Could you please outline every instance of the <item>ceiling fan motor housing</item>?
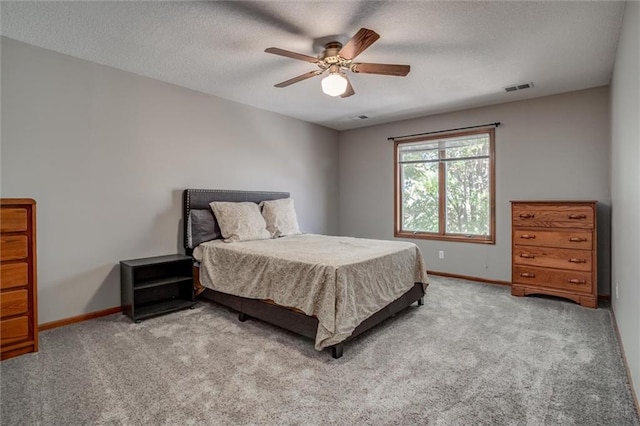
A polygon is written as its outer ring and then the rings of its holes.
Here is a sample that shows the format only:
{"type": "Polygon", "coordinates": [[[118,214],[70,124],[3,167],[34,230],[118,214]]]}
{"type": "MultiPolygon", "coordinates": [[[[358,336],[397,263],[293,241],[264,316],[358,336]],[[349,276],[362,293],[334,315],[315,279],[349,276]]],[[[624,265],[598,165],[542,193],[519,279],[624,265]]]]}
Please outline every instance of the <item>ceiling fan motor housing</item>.
{"type": "MultiPolygon", "coordinates": [[[[339,53],[343,45],[339,42],[330,42],[325,45],[325,49],[317,64],[321,69],[325,70],[335,65],[341,68],[349,68],[348,61],[340,56],[339,53]]],[[[330,72],[337,72],[332,69],[330,69],[330,72]]]]}

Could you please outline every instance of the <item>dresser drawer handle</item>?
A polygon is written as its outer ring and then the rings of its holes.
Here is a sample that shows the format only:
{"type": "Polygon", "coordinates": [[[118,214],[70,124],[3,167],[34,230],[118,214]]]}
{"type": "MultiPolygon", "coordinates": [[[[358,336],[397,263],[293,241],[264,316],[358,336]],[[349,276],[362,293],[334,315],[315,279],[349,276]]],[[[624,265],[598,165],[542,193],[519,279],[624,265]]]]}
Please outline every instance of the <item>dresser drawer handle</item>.
{"type": "Polygon", "coordinates": [[[532,259],[535,258],[535,255],[530,254],[526,253],[521,253],[520,256],[522,258],[532,259]]]}
{"type": "Polygon", "coordinates": [[[569,217],[569,219],[585,219],[588,217],[584,214],[571,214],[567,217],[569,217]]]}
{"type": "Polygon", "coordinates": [[[576,279],[569,279],[568,282],[574,284],[585,284],[586,282],[586,280],[576,279]]]}
{"type": "Polygon", "coordinates": [[[525,219],[530,219],[535,217],[535,215],[534,214],[526,213],[522,213],[524,214],[520,214],[519,217],[525,219]]]}
{"type": "Polygon", "coordinates": [[[535,276],[535,274],[533,273],[520,273],[521,278],[522,277],[529,278],[534,278],[535,276]]]}
{"type": "Polygon", "coordinates": [[[586,242],[587,240],[587,238],[581,237],[570,237],[569,240],[571,242],[586,242]]]}
{"type": "Polygon", "coordinates": [[[569,261],[571,263],[586,263],[587,261],[586,259],[570,258],[569,261]]]}
{"type": "Polygon", "coordinates": [[[522,239],[535,239],[535,234],[523,234],[519,237],[522,239]]]}

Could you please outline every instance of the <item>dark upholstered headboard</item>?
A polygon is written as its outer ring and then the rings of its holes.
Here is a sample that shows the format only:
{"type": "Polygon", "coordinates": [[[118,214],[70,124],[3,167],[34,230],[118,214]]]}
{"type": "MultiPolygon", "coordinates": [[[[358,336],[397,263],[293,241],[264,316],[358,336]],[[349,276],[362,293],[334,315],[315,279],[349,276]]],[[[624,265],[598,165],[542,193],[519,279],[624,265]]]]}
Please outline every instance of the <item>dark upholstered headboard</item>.
{"type": "Polygon", "coordinates": [[[183,227],[185,251],[187,255],[191,255],[192,251],[192,247],[190,247],[191,236],[189,235],[190,231],[190,216],[192,210],[205,210],[212,213],[209,204],[214,201],[243,202],[252,202],[259,203],[262,201],[287,198],[291,195],[287,192],[244,191],[228,190],[190,189],[185,189],[183,193],[183,227]]]}

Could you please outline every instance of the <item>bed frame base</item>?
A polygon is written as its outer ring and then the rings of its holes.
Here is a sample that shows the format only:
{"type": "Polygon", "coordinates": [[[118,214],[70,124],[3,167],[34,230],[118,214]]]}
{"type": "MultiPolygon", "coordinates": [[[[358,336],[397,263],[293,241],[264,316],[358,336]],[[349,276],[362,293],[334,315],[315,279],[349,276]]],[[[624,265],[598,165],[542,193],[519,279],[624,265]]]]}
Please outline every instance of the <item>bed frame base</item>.
{"type": "Polygon", "coordinates": [[[332,357],[335,359],[342,357],[343,353],[344,344],[342,342],[331,347],[332,351],[332,357]]]}
{"type": "MultiPolygon", "coordinates": [[[[315,339],[318,323],[318,319],[298,312],[256,299],[250,299],[219,292],[207,288],[200,296],[239,312],[238,320],[243,322],[250,318],[255,318],[288,330],[311,339],[315,339]]],[[[351,336],[345,341],[330,347],[332,352],[332,357],[336,359],[342,357],[345,343],[360,334],[370,329],[403,310],[416,301],[420,307],[424,304],[424,292],[422,283],[415,283],[413,287],[400,297],[392,302],[364,321],[356,328],[351,336]]]]}

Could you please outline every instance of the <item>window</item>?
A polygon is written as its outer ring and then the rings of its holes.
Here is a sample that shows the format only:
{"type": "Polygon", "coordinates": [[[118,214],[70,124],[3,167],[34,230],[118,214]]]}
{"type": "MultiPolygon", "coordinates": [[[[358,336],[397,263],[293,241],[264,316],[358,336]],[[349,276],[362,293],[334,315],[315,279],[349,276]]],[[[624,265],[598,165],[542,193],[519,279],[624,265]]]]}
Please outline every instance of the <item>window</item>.
{"type": "Polygon", "coordinates": [[[395,141],[395,237],[434,239],[495,244],[495,214],[494,129],[479,130],[395,141]]]}

